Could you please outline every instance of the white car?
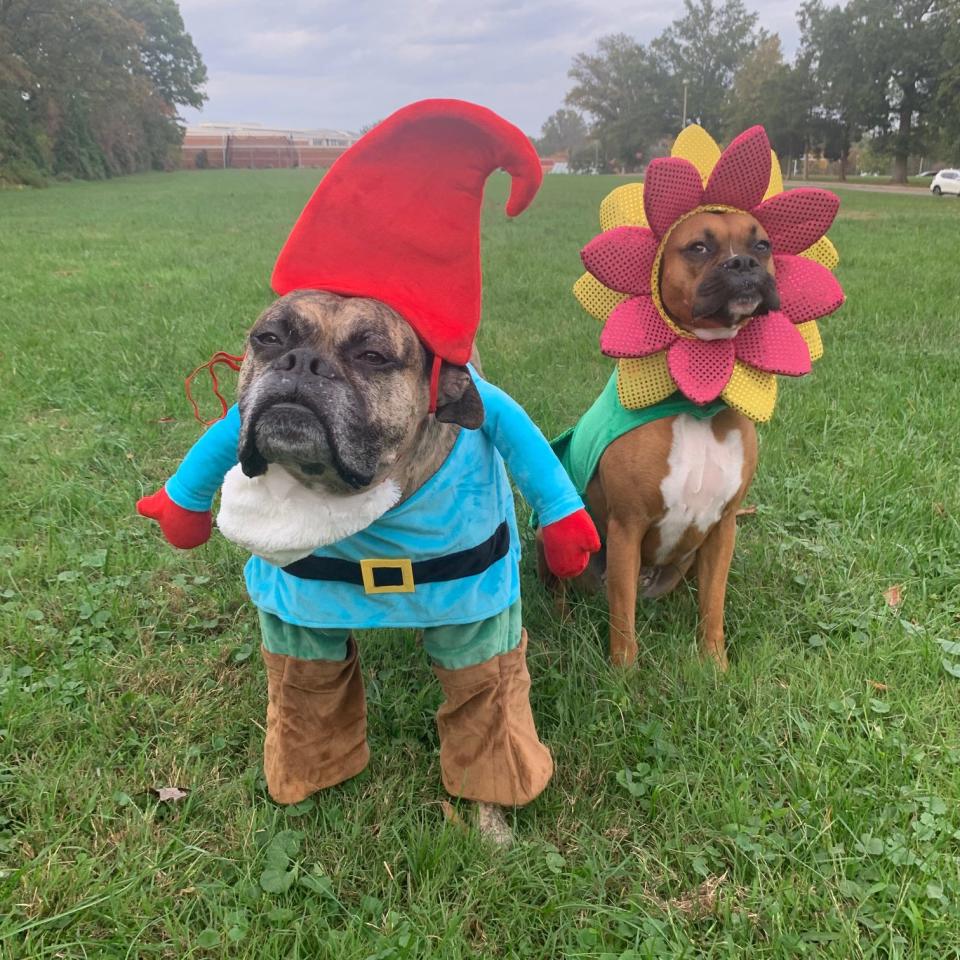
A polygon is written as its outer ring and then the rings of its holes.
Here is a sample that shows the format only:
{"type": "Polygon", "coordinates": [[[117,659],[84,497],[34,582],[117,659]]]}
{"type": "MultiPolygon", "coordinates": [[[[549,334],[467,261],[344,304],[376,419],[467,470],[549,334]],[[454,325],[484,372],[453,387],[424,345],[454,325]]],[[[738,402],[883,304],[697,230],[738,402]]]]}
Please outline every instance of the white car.
{"type": "Polygon", "coordinates": [[[933,194],[939,196],[943,194],[951,194],[960,195],[960,170],[952,169],[943,169],[938,172],[931,183],[930,189],[933,194]]]}

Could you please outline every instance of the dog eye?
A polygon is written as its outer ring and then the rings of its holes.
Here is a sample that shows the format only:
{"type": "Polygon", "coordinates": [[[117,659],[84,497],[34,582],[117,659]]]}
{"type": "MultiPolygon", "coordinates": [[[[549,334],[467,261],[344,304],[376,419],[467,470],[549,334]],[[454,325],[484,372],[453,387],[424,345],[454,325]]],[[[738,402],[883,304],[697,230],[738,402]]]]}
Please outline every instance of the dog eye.
{"type": "Polygon", "coordinates": [[[769,241],[765,240],[759,240],[755,243],[754,248],[755,250],[762,253],[769,253],[771,250],[771,245],[769,241]]]}
{"type": "Polygon", "coordinates": [[[388,359],[381,354],[374,351],[366,351],[360,354],[360,359],[369,364],[375,366],[381,366],[389,362],[388,359]]]}
{"type": "Polygon", "coordinates": [[[705,254],[709,252],[707,244],[701,241],[697,241],[687,247],[687,251],[696,254],[705,254]]]}
{"type": "Polygon", "coordinates": [[[261,345],[275,345],[281,342],[280,338],[275,334],[271,332],[266,332],[255,335],[254,340],[255,338],[261,345]]]}

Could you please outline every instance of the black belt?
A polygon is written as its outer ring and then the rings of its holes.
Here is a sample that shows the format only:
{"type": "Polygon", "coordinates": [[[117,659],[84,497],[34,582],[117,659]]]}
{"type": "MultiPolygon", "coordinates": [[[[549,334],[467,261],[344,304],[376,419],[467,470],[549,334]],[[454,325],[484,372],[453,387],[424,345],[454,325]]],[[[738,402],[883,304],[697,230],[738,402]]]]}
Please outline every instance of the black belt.
{"type": "Polygon", "coordinates": [[[474,547],[440,557],[414,562],[408,558],[392,559],[366,559],[358,562],[312,555],[283,567],[284,572],[302,579],[343,582],[363,586],[367,594],[414,592],[416,584],[456,580],[482,573],[508,553],[510,544],[510,533],[507,521],[503,521],[488,539],[474,547]]]}

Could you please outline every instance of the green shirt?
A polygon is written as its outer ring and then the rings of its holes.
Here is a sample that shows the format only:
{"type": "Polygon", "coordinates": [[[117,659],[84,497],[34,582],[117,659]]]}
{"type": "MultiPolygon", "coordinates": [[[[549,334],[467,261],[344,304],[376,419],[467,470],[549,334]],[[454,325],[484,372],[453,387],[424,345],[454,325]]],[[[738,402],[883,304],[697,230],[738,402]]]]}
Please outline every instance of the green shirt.
{"type": "Polygon", "coordinates": [[[687,413],[698,419],[707,419],[726,408],[726,404],[720,400],[701,406],[683,396],[679,391],[656,404],[636,410],[627,409],[620,402],[617,389],[617,372],[615,369],[602,393],[576,424],[551,442],[551,446],[582,498],[597,469],[601,456],[610,444],[624,434],[636,428],[661,418],[687,413]]]}

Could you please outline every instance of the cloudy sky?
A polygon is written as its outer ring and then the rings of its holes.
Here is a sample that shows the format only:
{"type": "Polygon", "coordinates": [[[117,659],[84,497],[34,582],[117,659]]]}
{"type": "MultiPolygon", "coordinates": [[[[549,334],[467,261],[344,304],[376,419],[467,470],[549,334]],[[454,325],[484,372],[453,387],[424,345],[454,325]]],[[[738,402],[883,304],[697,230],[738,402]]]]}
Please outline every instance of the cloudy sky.
{"type": "MultiPolygon", "coordinates": [[[[623,31],[646,43],[682,13],[682,4],[643,0],[452,0],[282,0],[178,0],[186,25],[208,66],[208,101],[202,111],[182,110],[187,122],[202,120],[253,121],[269,125],[355,129],[380,119],[407,102],[427,97],[455,97],[476,101],[497,110],[532,135],[562,102],[569,85],[567,71],[575,54],[593,49],[597,37],[623,31]]],[[[800,0],[770,0],[762,5],[761,26],[780,33],[787,51],[794,48],[798,36],[794,14],[800,0]]],[[[757,0],[746,0],[751,9],[761,8],[757,0]]]]}

